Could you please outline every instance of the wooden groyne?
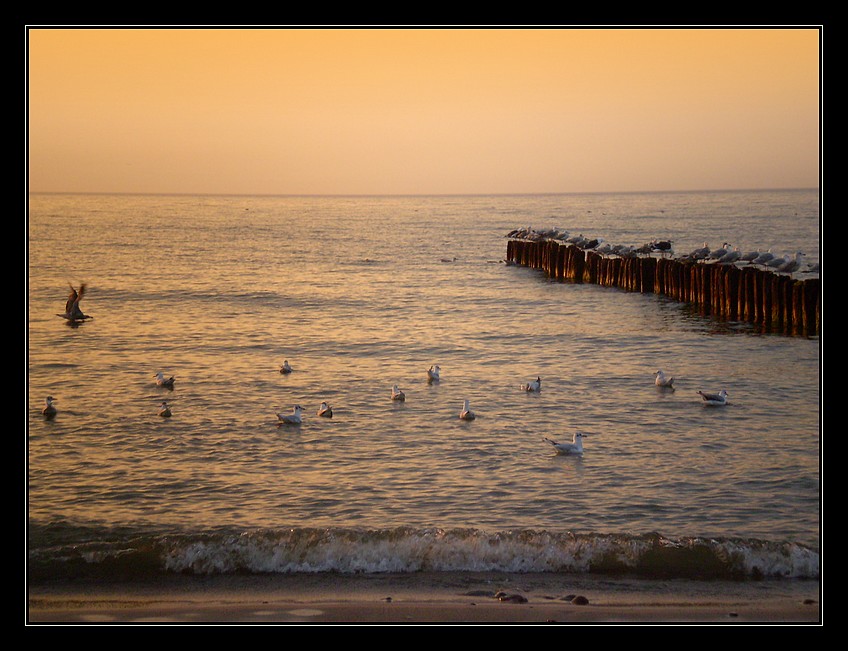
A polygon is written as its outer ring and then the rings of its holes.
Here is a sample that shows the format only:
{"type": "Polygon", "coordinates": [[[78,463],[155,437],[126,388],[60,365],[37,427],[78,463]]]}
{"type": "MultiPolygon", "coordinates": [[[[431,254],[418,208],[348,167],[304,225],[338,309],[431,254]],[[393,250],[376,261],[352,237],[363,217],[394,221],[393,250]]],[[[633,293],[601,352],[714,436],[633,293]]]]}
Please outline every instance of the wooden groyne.
{"type": "Polygon", "coordinates": [[[506,260],[511,263],[542,270],[548,277],[564,282],[589,283],[636,292],[657,294],[690,304],[702,315],[728,321],[741,321],[758,325],[766,332],[803,336],[820,336],[821,286],[820,277],[797,279],[788,274],[775,272],[752,265],[717,264],[649,255],[607,256],[554,240],[531,240],[509,239],[506,260]]]}

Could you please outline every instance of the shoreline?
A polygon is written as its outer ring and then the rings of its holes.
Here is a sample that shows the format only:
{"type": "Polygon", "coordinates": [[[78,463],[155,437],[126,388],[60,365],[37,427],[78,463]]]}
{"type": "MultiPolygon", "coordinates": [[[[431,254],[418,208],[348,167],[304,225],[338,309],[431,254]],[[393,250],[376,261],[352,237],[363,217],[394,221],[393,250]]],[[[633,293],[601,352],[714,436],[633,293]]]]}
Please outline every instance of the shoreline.
{"type": "Polygon", "coordinates": [[[28,585],[27,624],[33,624],[279,624],[387,624],[633,624],[822,624],[820,581],[803,580],[728,581],[660,580],[623,577],[607,578],[549,574],[443,573],[371,575],[341,575],[335,574],[186,577],[105,582],[75,581],[28,585]]]}

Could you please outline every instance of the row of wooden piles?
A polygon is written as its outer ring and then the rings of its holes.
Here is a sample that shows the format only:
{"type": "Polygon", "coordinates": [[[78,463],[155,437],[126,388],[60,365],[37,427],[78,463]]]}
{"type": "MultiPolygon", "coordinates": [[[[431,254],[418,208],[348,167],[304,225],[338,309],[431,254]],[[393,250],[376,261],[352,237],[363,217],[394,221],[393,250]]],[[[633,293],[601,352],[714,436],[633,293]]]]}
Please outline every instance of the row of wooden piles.
{"type": "Polygon", "coordinates": [[[510,239],[507,246],[507,262],[543,270],[548,277],[562,281],[590,283],[644,293],[654,293],[694,305],[702,315],[729,321],[743,321],[761,326],[763,331],[791,335],[820,336],[821,288],[820,278],[814,277],[798,280],[789,275],[749,265],[740,267],[732,264],[698,263],[692,261],[653,256],[607,257],[595,252],[552,240],[536,241],[510,239]]]}

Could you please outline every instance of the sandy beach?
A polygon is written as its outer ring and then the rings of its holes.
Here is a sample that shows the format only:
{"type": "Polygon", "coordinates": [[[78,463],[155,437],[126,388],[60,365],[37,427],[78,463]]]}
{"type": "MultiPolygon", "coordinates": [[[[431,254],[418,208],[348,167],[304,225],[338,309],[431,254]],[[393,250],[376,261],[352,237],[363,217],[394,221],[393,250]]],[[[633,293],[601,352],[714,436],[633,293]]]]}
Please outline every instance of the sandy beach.
{"type": "Polygon", "coordinates": [[[817,581],[773,581],[745,582],[676,580],[603,579],[554,575],[448,574],[343,576],[335,575],[297,575],[234,577],[179,577],[173,580],[125,583],[75,583],[28,585],[27,624],[70,624],[346,624],[478,624],[689,624],[706,623],[732,625],[775,624],[822,624],[820,585],[817,581]]]}

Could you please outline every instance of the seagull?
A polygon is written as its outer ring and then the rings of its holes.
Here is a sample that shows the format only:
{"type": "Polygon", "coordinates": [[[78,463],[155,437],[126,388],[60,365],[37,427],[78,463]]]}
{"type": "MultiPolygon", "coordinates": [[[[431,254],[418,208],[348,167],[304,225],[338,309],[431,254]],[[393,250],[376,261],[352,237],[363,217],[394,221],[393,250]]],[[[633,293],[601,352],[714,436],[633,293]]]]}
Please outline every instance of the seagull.
{"type": "Polygon", "coordinates": [[[174,389],[175,378],[172,376],[166,379],[162,372],[158,372],[154,377],[156,378],[156,384],[161,387],[164,387],[170,389],[174,389]]]}
{"type": "Polygon", "coordinates": [[[170,407],[166,401],[162,401],[158,414],[159,416],[164,417],[168,417],[173,416],[170,407]]]}
{"type": "Polygon", "coordinates": [[[405,395],[403,391],[399,389],[398,385],[393,385],[391,397],[393,401],[405,401],[405,395]]]}
{"type": "Polygon", "coordinates": [[[333,416],[333,412],[331,406],[326,402],[322,402],[317,414],[319,416],[330,418],[334,417],[333,416]]]}
{"type": "Polygon", "coordinates": [[[710,249],[706,241],[703,246],[694,250],[690,253],[690,257],[695,260],[699,260],[706,259],[710,253],[710,249]]]}
{"type": "Polygon", "coordinates": [[[657,387],[669,388],[673,388],[674,377],[666,377],[662,370],[658,370],[653,374],[656,376],[655,383],[657,387]]]}
{"type": "Polygon", "coordinates": [[[761,253],[751,261],[751,264],[764,264],[771,260],[775,257],[770,247],[766,252],[761,253]]]}
{"type": "Polygon", "coordinates": [[[541,388],[541,380],[539,376],[535,381],[522,385],[522,389],[528,392],[539,392],[541,388]]]}
{"type": "Polygon", "coordinates": [[[718,263],[724,264],[736,262],[742,255],[737,246],[734,249],[726,252],[725,254],[718,259],[718,263]]]}
{"type": "Polygon", "coordinates": [[[782,272],[791,273],[799,269],[802,263],[805,255],[801,252],[796,252],[794,259],[787,260],[786,262],[777,267],[777,272],[782,272]]]}
{"type": "Polygon", "coordinates": [[[56,416],[57,412],[56,407],[52,404],[54,400],[53,396],[48,396],[45,400],[45,405],[42,411],[43,416],[48,420],[52,419],[56,416]]]}
{"type": "Polygon", "coordinates": [[[664,256],[666,252],[671,252],[673,243],[671,240],[653,240],[651,243],[652,250],[657,251],[661,251],[664,256]]]}
{"type": "Polygon", "coordinates": [[[299,425],[302,423],[302,419],[301,415],[302,411],[302,407],[299,405],[295,405],[293,409],[291,414],[282,414],[278,413],[276,414],[281,424],[299,425]]]}
{"type": "Polygon", "coordinates": [[[469,400],[465,398],[463,407],[458,417],[463,420],[473,420],[476,418],[476,414],[470,410],[469,404],[469,400]]]}
{"type": "Polygon", "coordinates": [[[742,254],[739,259],[740,263],[741,262],[753,263],[756,259],[758,259],[761,254],[759,250],[755,250],[742,254]]]}
{"type": "Polygon", "coordinates": [[[765,262],[763,266],[776,269],[782,266],[792,259],[787,255],[780,257],[773,257],[765,262]]]}
{"type": "Polygon", "coordinates": [[[706,405],[720,406],[728,404],[727,403],[728,394],[726,390],[722,389],[719,393],[706,393],[702,391],[697,391],[702,397],[706,405]]]}
{"type": "Polygon", "coordinates": [[[709,255],[709,259],[715,260],[719,260],[723,256],[729,252],[730,243],[724,242],[721,248],[711,251],[709,255]]]}
{"type": "Polygon", "coordinates": [[[431,382],[440,380],[440,365],[434,365],[429,368],[427,372],[428,376],[428,380],[431,382]]]}
{"type": "Polygon", "coordinates": [[[65,313],[61,316],[70,321],[77,321],[91,318],[82,312],[79,304],[85,293],[86,289],[86,284],[82,282],[78,290],[69,284],[71,290],[65,306],[65,313]]]}
{"type": "Polygon", "coordinates": [[[572,442],[557,442],[545,437],[545,440],[552,444],[557,451],[558,454],[574,454],[583,455],[583,444],[582,439],[588,435],[578,431],[573,434],[572,442]]]}
{"type": "Polygon", "coordinates": [[[283,374],[287,374],[291,373],[293,369],[292,368],[287,360],[283,360],[285,361],[280,369],[280,373],[283,374]]]}

